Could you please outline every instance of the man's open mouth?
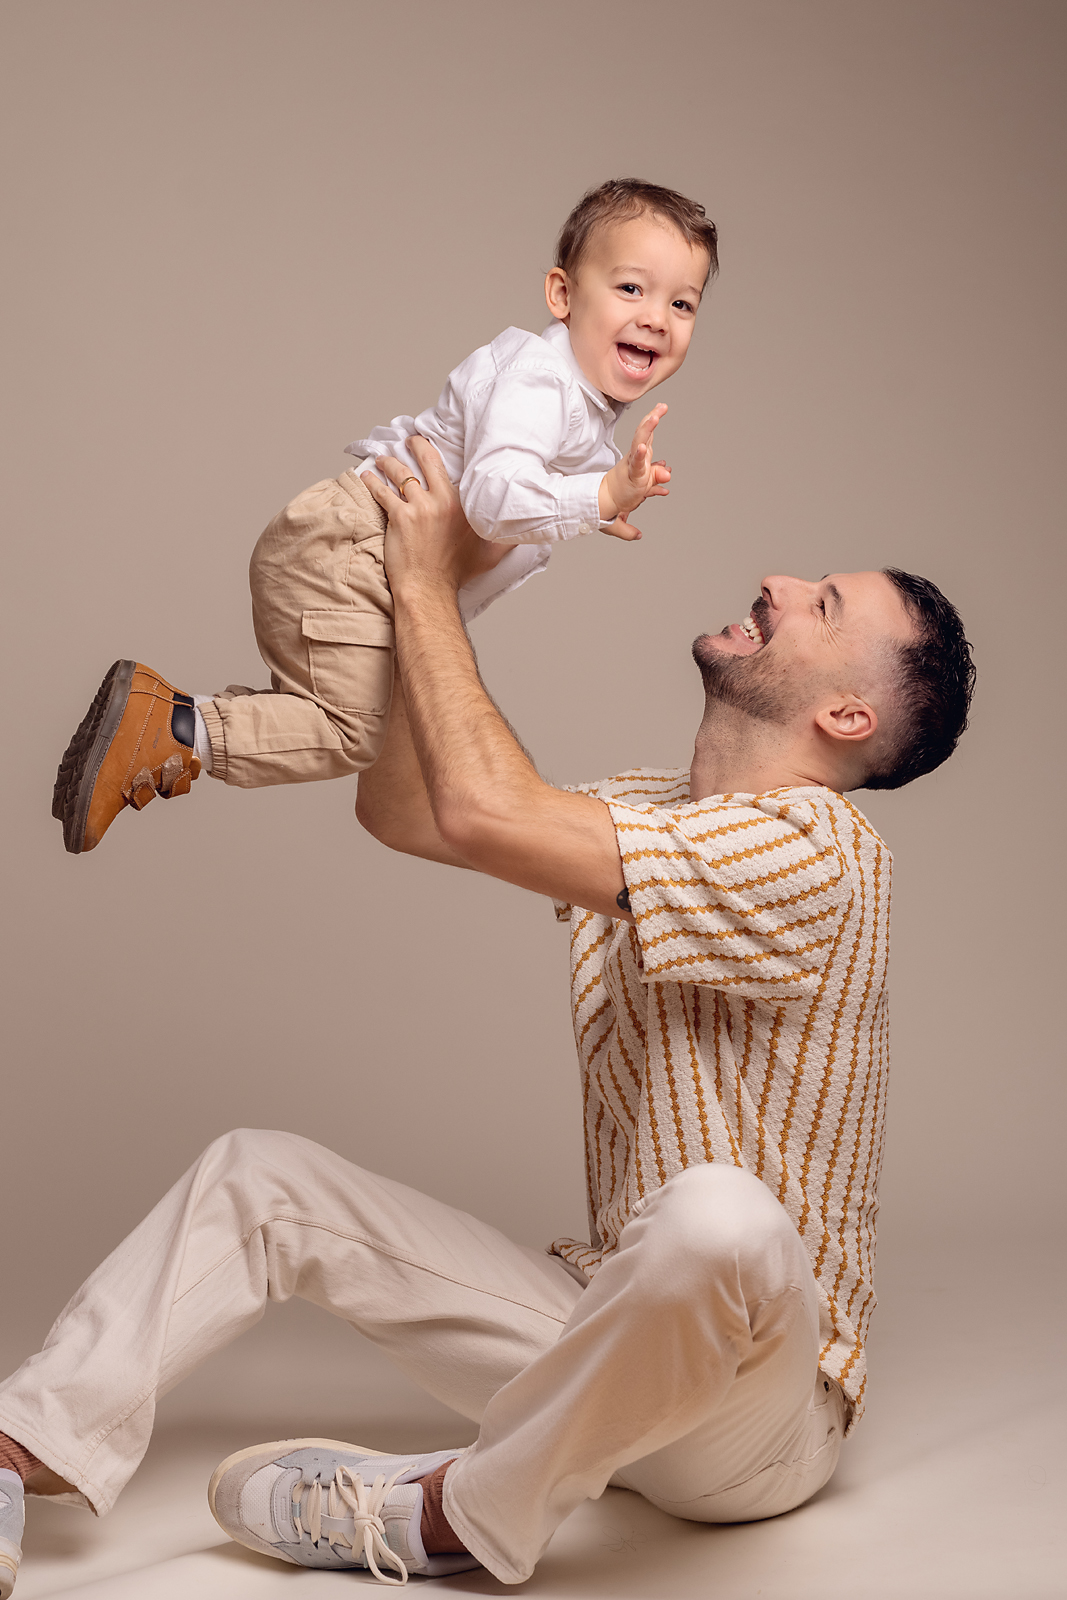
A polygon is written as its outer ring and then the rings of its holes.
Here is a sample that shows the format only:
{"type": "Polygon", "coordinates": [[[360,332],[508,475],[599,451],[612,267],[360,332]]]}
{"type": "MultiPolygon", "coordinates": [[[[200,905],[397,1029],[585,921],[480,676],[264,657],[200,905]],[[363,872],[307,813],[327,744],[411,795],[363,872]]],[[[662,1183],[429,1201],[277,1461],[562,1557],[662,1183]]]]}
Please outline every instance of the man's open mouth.
{"type": "Polygon", "coordinates": [[[766,642],[764,633],[751,614],[739,624],[741,629],[758,647],[762,647],[766,642]]]}
{"type": "Polygon", "coordinates": [[[628,343],[619,342],[616,346],[621,364],[635,375],[647,375],[656,359],[657,353],[650,348],[628,343]]]}

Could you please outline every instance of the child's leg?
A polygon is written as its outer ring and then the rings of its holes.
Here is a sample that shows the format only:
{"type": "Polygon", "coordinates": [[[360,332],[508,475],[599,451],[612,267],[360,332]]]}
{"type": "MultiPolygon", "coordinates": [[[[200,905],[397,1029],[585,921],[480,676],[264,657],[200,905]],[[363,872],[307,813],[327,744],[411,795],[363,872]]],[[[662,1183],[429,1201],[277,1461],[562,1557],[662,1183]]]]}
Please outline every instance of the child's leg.
{"type": "Polygon", "coordinates": [[[271,522],[256,546],[250,572],[256,636],[272,678],[273,689],[260,692],[232,687],[210,700],[182,692],[141,662],[119,661],[112,666],[61,760],[53,800],[53,815],[62,822],[67,851],[81,853],[94,849],[116,816],[126,808],[140,810],[158,795],[168,798],[188,793],[203,766],[228,783],[248,787],[331,778],[356,773],[374,762],[384,741],[393,679],[393,607],[383,564],[385,516],[353,471],[307,489],[271,522]]]}
{"type": "Polygon", "coordinates": [[[308,488],[273,519],[256,545],[250,568],[254,626],[261,654],[271,673],[272,690],[257,693],[233,688],[198,706],[211,739],[211,774],[235,786],[252,787],[334,778],[357,772],[374,763],[384,738],[393,679],[393,606],[383,564],[385,516],[353,470],[308,488]]]}

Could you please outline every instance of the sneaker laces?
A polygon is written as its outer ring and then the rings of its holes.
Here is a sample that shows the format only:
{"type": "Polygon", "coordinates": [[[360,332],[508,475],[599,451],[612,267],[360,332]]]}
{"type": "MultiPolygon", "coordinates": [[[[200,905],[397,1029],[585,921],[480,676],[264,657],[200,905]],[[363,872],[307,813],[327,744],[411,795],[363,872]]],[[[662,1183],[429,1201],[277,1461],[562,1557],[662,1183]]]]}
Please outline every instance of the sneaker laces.
{"type": "Polygon", "coordinates": [[[300,1539],[306,1531],[312,1543],[318,1543],[324,1535],[331,1548],[337,1545],[356,1551],[360,1545],[368,1567],[380,1583],[401,1587],[409,1580],[405,1561],[387,1544],[385,1524],[380,1514],[389,1493],[408,1466],[402,1467],[387,1479],[380,1473],[368,1488],[359,1474],[355,1474],[341,1464],[326,1488],[325,1515],[332,1519],[343,1517],[345,1506],[351,1512],[354,1523],[353,1539],[338,1529],[322,1530],[324,1487],[320,1478],[299,1480],[292,1488],[292,1518],[300,1539]],[[393,1578],[382,1572],[378,1565],[379,1557],[401,1575],[393,1578]]]}

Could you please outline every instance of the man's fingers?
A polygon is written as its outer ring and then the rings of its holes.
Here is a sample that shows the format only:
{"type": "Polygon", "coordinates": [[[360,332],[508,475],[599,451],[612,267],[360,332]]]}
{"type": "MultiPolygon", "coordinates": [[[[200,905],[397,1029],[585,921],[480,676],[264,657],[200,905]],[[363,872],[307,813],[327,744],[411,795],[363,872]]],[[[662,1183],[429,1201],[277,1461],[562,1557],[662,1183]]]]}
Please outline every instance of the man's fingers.
{"type": "Polygon", "coordinates": [[[380,506],[388,512],[391,503],[395,503],[397,497],[391,494],[384,484],[369,470],[365,473],[360,474],[361,480],[380,506]]]}
{"type": "Polygon", "coordinates": [[[400,484],[406,479],[415,478],[417,487],[422,488],[422,484],[412,472],[410,466],[396,458],[389,456],[375,457],[375,464],[379,472],[384,474],[399,490],[400,484]]]}
{"type": "Polygon", "coordinates": [[[420,465],[427,484],[431,489],[438,485],[443,486],[450,483],[440,452],[427,440],[420,435],[413,435],[405,442],[420,465]]]}

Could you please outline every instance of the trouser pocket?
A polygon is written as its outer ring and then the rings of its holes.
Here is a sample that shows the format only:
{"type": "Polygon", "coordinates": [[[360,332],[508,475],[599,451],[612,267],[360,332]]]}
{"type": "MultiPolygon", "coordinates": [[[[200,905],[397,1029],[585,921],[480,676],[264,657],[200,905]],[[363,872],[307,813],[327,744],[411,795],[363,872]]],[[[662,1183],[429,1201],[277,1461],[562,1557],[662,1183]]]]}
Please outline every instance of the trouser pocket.
{"type": "Polygon", "coordinates": [[[305,610],[302,614],[302,634],[307,643],[310,680],[314,696],[324,704],[342,710],[381,715],[388,709],[393,685],[395,636],[392,621],[380,612],[367,612],[347,609],[305,610]]]}

